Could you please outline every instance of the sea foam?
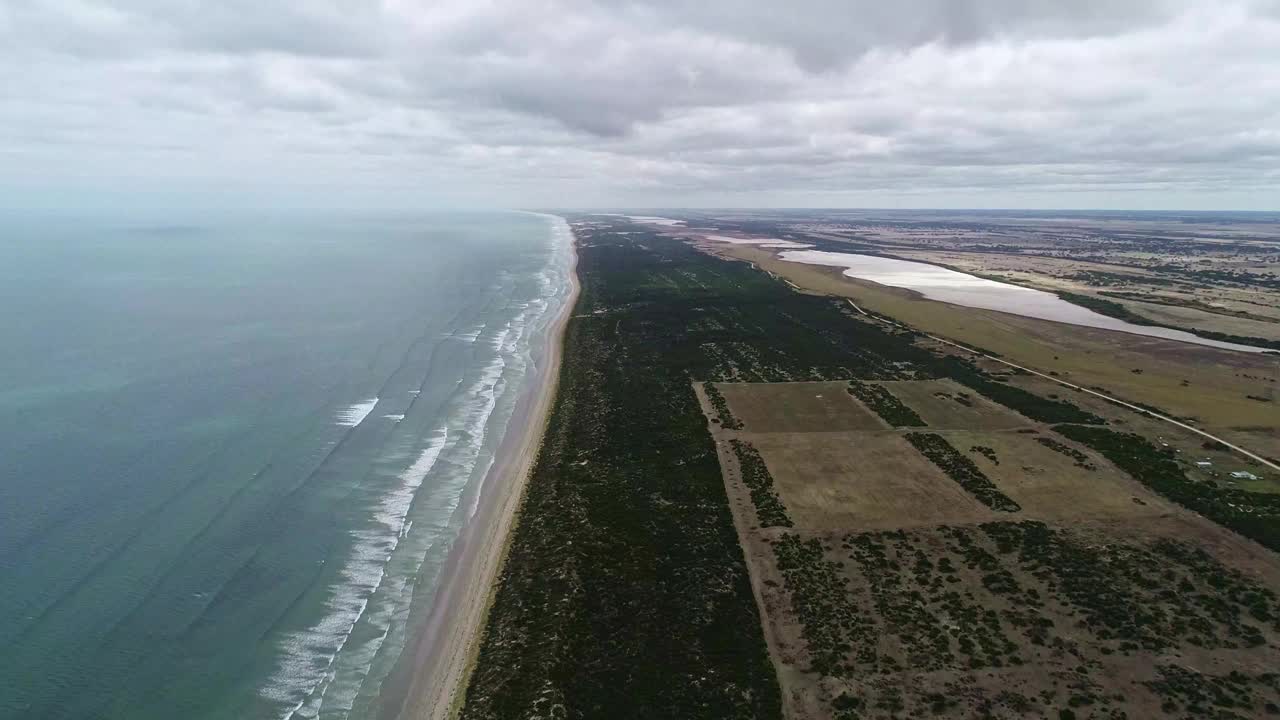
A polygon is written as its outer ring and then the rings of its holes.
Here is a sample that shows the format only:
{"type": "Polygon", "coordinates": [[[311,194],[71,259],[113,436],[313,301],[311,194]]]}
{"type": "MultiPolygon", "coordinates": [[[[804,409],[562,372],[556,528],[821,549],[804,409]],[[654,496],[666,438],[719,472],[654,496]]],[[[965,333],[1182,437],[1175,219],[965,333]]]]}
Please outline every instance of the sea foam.
{"type": "Polygon", "coordinates": [[[325,698],[325,693],[333,676],[329,668],[368,606],[369,598],[377,591],[385,576],[385,565],[403,537],[408,513],[417,490],[435,465],[448,439],[448,429],[441,427],[432,437],[413,463],[399,475],[399,485],[383,495],[373,512],[374,527],[353,531],[353,549],[341,572],[342,583],[336,587],[326,605],[326,612],[322,620],[307,630],[291,633],[283,644],[284,656],[278,662],[277,671],[261,692],[264,697],[279,702],[293,702],[292,708],[282,717],[288,719],[314,717],[325,698]],[[300,685],[312,688],[299,699],[300,685]],[[316,662],[318,658],[327,658],[322,665],[316,662]],[[341,638],[334,650],[335,638],[341,638]]]}
{"type": "Polygon", "coordinates": [[[354,404],[338,412],[336,416],[336,424],[347,427],[356,427],[371,413],[379,400],[376,396],[363,402],[354,404]]]}
{"type": "MultiPolygon", "coordinates": [[[[406,641],[407,616],[416,591],[434,592],[435,563],[444,557],[464,522],[475,514],[497,447],[508,427],[517,398],[512,390],[521,387],[535,364],[534,340],[547,330],[568,295],[571,232],[563,219],[553,217],[547,238],[548,264],[530,279],[536,282],[532,296],[518,296],[519,277],[497,273],[495,293],[506,300],[507,319],[472,326],[469,332],[446,334],[479,346],[483,364],[458,379],[454,391],[442,411],[443,423],[396,482],[370,503],[369,523],[351,532],[352,546],[343,562],[339,582],[331,589],[323,618],[305,630],[288,635],[276,672],[259,694],[282,705],[284,718],[347,717],[357,707],[366,709],[389,669],[382,655],[394,659],[406,641]],[[433,557],[432,573],[421,574],[428,553],[433,557]]],[[[356,427],[373,411],[377,398],[349,407],[338,416],[344,426],[356,427]]]]}

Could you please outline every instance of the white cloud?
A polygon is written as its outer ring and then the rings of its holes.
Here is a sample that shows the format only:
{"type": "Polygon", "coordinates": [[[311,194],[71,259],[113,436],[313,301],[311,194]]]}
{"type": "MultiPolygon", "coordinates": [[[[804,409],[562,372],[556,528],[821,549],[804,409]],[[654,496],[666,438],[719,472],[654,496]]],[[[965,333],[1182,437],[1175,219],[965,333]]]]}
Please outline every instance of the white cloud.
{"type": "Polygon", "coordinates": [[[71,185],[85,188],[212,187],[351,198],[388,192],[447,203],[512,205],[861,204],[1096,204],[1114,194],[1117,204],[1274,206],[1280,179],[1280,13],[1275,2],[1090,2],[921,0],[913,3],[819,0],[796,3],[565,2],[295,0],[206,2],[187,0],[11,0],[0,8],[0,185],[12,193],[71,185]]]}

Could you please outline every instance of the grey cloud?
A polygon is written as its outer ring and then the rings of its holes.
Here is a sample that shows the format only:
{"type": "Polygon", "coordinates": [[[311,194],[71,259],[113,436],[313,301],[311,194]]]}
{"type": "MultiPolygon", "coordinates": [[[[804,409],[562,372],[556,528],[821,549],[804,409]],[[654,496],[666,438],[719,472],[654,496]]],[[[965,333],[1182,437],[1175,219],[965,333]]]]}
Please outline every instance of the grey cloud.
{"type": "Polygon", "coordinates": [[[107,175],[129,147],[128,175],[161,183],[202,172],[229,182],[246,175],[261,183],[351,183],[429,187],[510,204],[609,197],[615,206],[668,194],[668,204],[737,197],[744,205],[812,193],[816,199],[879,192],[924,194],[982,187],[996,193],[1114,188],[1151,192],[1262,192],[1276,181],[1280,154],[1280,2],[923,0],[911,3],[821,0],[788,3],[439,0],[226,0],[10,0],[0,10],[0,153],[21,160],[0,171],[4,186],[65,175],[107,175]]]}
{"type": "Polygon", "coordinates": [[[1069,3],[1056,0],[925,0],[909,3],[894,3],[875,0],[813,0],[783,3],[742,3],[720,0],[688,4],[671,0],[666,5],[677,16],[708,32],[730,32],[753,41],[788,49],[810,69],[819,70],[838,66],[873,48],[900,48],[935,42],[952,45],[971,44],[999,36],[1080,37],[1118,32],[1146,23],[1163,21],[1191,3],[1162,0],[1131,2],[1127,0],[1077,0],[1069,3]]]}
{"type": "Polygon", "coordinates": [[[226,0],[203,2],[196,0],[10,0],[5,12],[4,37],[13,46],[85,56],[92,59],[118,59],[152,55],[161,52],[232,54],[266,52],[318,57],[368,56],[379,52],[379,12],[370,13],[370,4],[359,0],[313,0],[270,3],[251,0],[226,0]]]}

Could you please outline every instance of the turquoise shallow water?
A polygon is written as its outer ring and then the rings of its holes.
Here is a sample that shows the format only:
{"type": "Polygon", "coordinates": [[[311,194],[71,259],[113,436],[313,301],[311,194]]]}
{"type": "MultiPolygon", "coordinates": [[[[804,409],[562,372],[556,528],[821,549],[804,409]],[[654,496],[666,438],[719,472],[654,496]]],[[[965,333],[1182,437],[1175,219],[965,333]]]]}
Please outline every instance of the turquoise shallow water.
{"type": "Polygon", "coordinates": [[[157,223],[116,219],[0,218],[0,533],[0,718],[364,718],[404,644],[411,598],[425,599],[504,431],[523,380],[541,360],[541,338],[568,293],[568,241],[545,216],[496,214],[242,218],[157,223]]]}

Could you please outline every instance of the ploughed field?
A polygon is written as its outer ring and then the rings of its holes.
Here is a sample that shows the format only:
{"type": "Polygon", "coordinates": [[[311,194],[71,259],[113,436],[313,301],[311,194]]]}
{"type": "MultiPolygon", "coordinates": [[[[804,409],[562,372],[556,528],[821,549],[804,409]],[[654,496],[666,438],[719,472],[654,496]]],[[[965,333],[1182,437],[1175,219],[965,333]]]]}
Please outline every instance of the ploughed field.
{"type": "Polygon", "coordinates": [[[837,718],[947,716],[1141,717],[1219,712],[1250,718],[1278,702],[1279,572],[1272,550],[1280,495],[1216,485],[1184,472],[1164,447],[1117,420],[1116,409],[1067,400],[924,344],[917,335],[856,317],[842,300],[796,292],[750,264],[711,257],[650,227],[587,216],[574,219],[582,293],[567,329],[559,391],[538,461],[530,479],[461,714],[467,718],[556,717],[837,718]],[[1230,531],[1184,510],[1188,503],[1230,531]]]}

